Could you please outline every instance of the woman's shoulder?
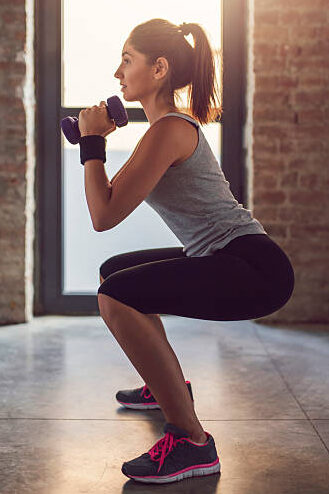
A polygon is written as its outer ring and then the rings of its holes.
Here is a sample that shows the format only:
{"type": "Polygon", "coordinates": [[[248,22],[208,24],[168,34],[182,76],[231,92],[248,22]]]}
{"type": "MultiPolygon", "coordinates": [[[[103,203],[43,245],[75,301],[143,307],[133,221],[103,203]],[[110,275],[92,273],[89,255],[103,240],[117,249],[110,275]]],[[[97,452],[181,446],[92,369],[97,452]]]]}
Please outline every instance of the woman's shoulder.
{"type": "MultiPolygon", "coordinates": [[[[193,155],[198,145],[199,139],[199,135],[197,127],[194,123],[189,120],[183,118],[172,114],[172,118],[167,118],[167,122],[171,120],[171,126],[174,120],[175,122],[175,132],[178,137],[179,147],[179,155],[177,159],[172,166],[176,166],[178,165],[193,155]]],[[[189,115],[183,114],[191,118],[189,115]]]]}

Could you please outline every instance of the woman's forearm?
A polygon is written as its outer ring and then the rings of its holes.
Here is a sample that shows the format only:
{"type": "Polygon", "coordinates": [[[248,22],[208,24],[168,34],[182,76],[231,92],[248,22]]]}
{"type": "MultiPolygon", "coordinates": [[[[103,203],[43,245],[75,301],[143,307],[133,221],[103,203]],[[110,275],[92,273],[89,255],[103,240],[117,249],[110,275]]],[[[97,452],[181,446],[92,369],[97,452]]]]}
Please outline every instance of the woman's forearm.
{"type": "Polygon", "coordinates": [[[93,226],[96,231],[101,231],[102,227],[101,223],[108,206],[110,199],[112,186],[106,174],[103,161],[98,159],[92,159],[86,161],[84,165],[85,190],[87,202],[93,226]]]}

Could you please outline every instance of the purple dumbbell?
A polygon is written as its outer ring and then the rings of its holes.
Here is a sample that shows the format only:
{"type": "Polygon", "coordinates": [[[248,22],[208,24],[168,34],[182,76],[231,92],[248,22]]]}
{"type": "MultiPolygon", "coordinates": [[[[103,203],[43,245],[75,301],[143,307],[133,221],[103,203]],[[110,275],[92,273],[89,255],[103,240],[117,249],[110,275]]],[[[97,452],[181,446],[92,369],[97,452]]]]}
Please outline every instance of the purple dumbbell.
{"type": "MultiPolygon", "coordinates": [[[[107,99],[107,107],[108,114],[110,119],[114,120],[117,127],[122,127],[128,124],[128,116],[127,112],[122,103],[119,97],[115,95],[107,99]]],[[[71,144],[77,144],[81,136],[78,124],[78,118],[69,116],[61,120],[61,127],[63,132],[65,136],[71,144]]]]}

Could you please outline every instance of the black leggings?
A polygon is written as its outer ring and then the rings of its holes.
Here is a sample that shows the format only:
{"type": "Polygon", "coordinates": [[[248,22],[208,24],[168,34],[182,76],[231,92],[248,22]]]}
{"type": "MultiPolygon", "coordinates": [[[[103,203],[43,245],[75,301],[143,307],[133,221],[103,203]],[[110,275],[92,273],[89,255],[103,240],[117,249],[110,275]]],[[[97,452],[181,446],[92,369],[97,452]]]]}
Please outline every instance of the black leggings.
{"type": "Polygon", "coordinates": [[[294,287],[294,272],[289,259],[282,249],[266,234],[249,234],[235,238],[223,248],[208,256],[200,257],[187,257],[182,247],[157,248],[130,252],[112,256],[100,266],[100,273],[104,279],[98,290],[98,294],[105,294],[145,314],[169,314],[197,319],[223,321],[256,319],[271,314],[284,306],[291,297],[294,287]]]}

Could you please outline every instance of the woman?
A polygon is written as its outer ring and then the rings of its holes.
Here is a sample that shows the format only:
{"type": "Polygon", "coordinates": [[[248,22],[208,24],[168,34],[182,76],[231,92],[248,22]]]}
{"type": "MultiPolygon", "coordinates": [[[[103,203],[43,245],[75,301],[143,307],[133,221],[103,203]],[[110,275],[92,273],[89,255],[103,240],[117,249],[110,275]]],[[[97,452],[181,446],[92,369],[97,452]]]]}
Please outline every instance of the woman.
{"type": "Polygon", "coordinates": [[[140,101],[151,126],[137,145],[131,157],[109,183],[104,170],[106,136],[115,130],[115,122],[108,119],[104,103],[82,111],[79,116],[81,161],[85,166],[85,187],[88,205],[94,227],[98,232],[113,228],[125,219],[143,200],[156,210],[182,243],[183,247],[158,248],[116,255],[105,261],[100,268],[101,284],[98,290],[98,302],[102,318],[146,384],[138,390],[118,391],[117,398],[122,405],[133,408],[161,408],[165,416],[164,436],[146,453],[122,465],[122,473],[140,482],[168,483],[195,475],[207,475],[220,472],[220,465],[213,436],[203,429],[195,413],[190,382],[185,380],[178,360],[168,341],[159,314],[170,314],[199,319],[225,321],[255,319],[269,314],[284,306],[291,296],[294,286],[294,273],[288,257],[268,235],[258,220],[234,198],[224,175],[199,126],[211,122],[222,110],[210,106],[219,97],[216,88],[213,52],[202,26],[194,23],[177,26],[163,19],[153,19],[134,28],[123,47],[122,61],[115,74],[123,86],[123,96],[126,101],[140,101]],[[177,90],[189,86],[189,114],[182,113],[176,105],[177,90]],[[194,36],[194,49],[184,37],[190,33],[194,36]]]}

